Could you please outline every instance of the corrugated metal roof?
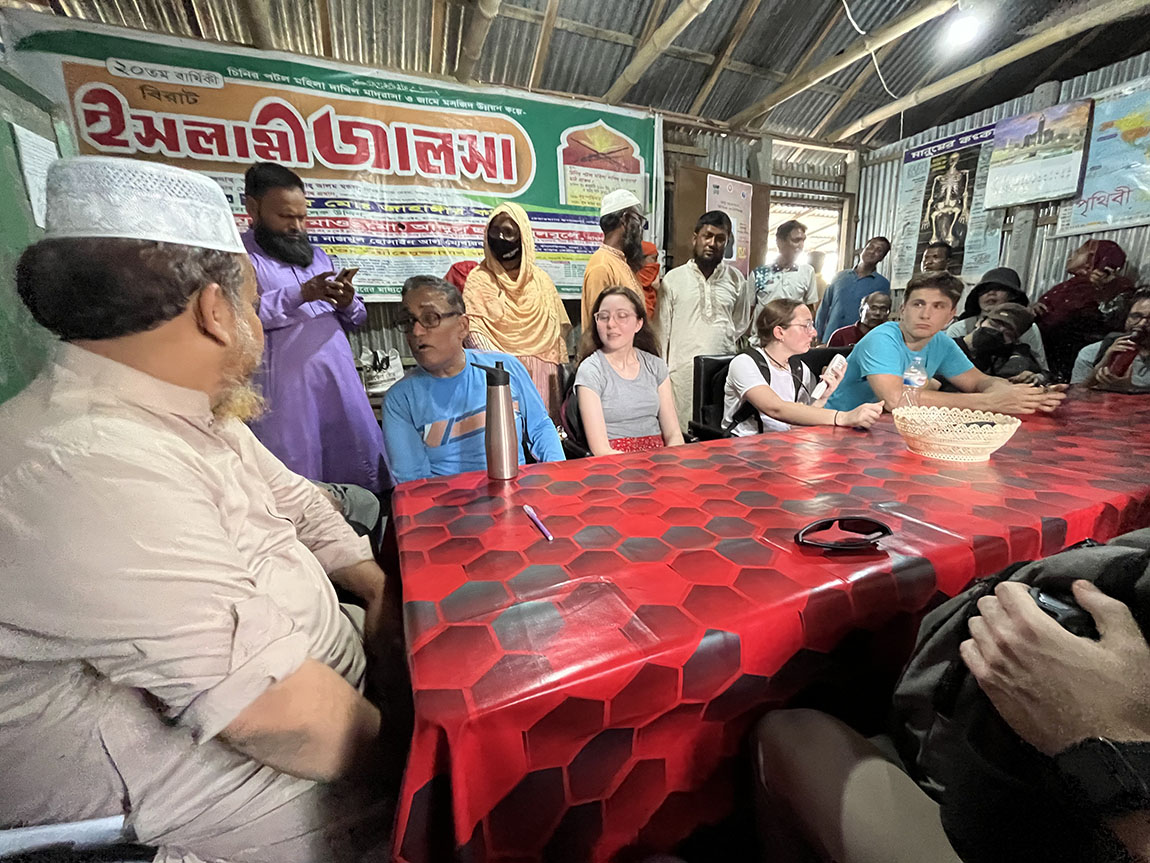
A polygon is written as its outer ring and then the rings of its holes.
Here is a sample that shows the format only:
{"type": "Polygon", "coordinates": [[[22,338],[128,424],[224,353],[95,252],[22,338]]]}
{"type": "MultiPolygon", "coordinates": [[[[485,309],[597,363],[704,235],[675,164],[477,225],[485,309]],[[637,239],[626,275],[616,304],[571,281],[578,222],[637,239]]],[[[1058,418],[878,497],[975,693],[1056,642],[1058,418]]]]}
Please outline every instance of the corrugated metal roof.
{"type": "MultiPolygon", "coordinates": [[[[731,38],[738,39],[731,58],[702,106],[702,117],[723,121],[779,87],[824,30],[827,36],[810,54],[807,70],[856,42],[860,37],[841,10],[841,0],[763,0],[742,34],[731,33],[747,0],[713,0],[708,7],[647,70],[623,101],[666,111],[689,112],[716,59],[731,38]]],[[[470,0],[276,0],[266,3],[273,48],[318,56],[328,50],[332,59],[413,73],[451,75],[476,2],[470,0]]],[[[660,7],[636,0],[557,0],[557,18],[539,85],[545,89],[598,98],[614,84],[636,51],[655,7],[664,21],[682,0],[665,0],[660,7]]],[[[993,12],[992,32],[964,52],[946,53],[943,32],[951,13],[903,37],[886,53],[881,67],[888,85],[898,96],[1018,40],[1020,31],[1066,3],[1062,0],[979,0],[981,12],[993,12]]],[[[245,14],[251,0],[49,0],[58,14],[159,32],[251,45],[254,38],[245,14]]],[[[485,82],[518,87],[528,86],[549,0],[505,0],[490,30],[476,75],[485,82]]],[[[836,128],[891,100],[876,76],[865,72],[865,61],[860,61],[781,105],[766,120],[767,131],[808,135],[839,102],[841,94],[865,73],[868,79],[827,125],[836,128]]],[[[1013,96],[1021,78],[1017,75],[992,78],[989,86],[968,88],[956,99],[941,99],[906,116],[911,128],[924,128],[975,91],[985,105],[1013,96]]],[[[921,0],[848,0],[853,17],[864,30],[876,30],[921,0]]],[[[842,160],[837,155],[804,150],[802,159],[824,164],[842,160]]],[[[1130,40],[1098,40],[1113,57],[1130,40]]],[[[880,142],[897,135],[897,121],[881,129],[880,142]]]]}

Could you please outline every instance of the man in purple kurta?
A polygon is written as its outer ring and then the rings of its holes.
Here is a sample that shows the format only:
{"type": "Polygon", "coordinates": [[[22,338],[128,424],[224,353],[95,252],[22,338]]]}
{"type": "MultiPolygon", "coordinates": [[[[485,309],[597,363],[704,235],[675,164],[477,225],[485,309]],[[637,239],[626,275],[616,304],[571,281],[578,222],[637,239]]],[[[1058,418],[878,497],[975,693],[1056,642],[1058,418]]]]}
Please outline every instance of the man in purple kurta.
{"type": "Polygon", "coordinates": [[[351,273],[338,278],[328,254],[309,242],[305,229],[307,202],[302,181],[292,171],[272,163],[259,163],[248,170],[245,179],[246,204],[254,226],[241,237],[256,270],[260,296],[259,315],[266,333],[261,382],[268,409],[251,427],[260,441],[291,470],[311,480],[360,485],[378,494],[392,484],[386,460],[381,429],[362,386],[346,335],[366,322],[367,310],[351,283],[351,273]]]}

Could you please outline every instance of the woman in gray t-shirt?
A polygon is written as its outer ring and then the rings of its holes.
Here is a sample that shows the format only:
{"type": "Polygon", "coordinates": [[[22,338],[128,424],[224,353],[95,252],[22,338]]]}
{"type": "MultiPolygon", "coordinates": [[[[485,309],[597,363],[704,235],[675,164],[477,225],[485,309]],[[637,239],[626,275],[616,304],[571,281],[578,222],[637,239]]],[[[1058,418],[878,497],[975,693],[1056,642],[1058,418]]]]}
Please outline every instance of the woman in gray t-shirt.
{"type": "Polygon", "coordinates": [[[581,419],[588,445],[594,456],[646,450],[683,443],[672,394],[666,363],[661,359],[646,317],[645,305],[635,292],[627,288],[614,286],[606,289],[598,296],[592,310],[592,337],[597,350],[582,361],[576,374],[575,385],[581,419]]]}

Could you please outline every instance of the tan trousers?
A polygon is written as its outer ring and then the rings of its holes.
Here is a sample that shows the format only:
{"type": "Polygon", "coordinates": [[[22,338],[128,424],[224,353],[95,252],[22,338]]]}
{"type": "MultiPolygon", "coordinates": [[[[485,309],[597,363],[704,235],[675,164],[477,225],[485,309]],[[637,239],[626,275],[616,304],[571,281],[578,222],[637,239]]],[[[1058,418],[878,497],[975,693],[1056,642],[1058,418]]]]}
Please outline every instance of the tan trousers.
{"type": "Polygon", "coordinates": [[[920,789],[914,781],[878,747],[835,718],[814,710],[786,710],[769,713],[756,729],[755,752],[760,821],[767,861],[774,863],[820,859],[844,863],[961,863],[946,837],[940,821],[938,805],[920,789]],[[815,852],[816,857],[796,848],[796,842],[815,852]]]}

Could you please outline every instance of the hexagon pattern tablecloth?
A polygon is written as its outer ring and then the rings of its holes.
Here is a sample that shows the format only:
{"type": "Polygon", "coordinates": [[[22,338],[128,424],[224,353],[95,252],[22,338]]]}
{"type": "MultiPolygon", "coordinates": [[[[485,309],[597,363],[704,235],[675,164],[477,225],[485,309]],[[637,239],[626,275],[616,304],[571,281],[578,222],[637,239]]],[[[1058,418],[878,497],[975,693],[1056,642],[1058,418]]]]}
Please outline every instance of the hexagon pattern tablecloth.
{"type": "Polygon", "coordinates": [[[1150,523],[1150,398],[1078,393],[1053,417],[1027,418],[1017,435],[986,464],[962,464],[924,459],[907,452],[888,415],[871,432],[825,428],[694,444],[647,453],[529,466],[512,482],[492,482],[479,472],[404,484],[393,498],[417,722],[399,808],[395,854],[402,861],[604,861],[631,843],[666,850],[701,823],[720,817],[730,804],[726,770],[757,709],[786,697],[774,674],[802,650],[828,651],[853,627],[878,625],[900,611],[918,612],[938,593],[949,595],[1013,562],[1051,554],[1086,538],[1105,539],[1150,523]],[[795,546],[793,532],[821,515],[874,514],[895,530],[873,553],[831,556],[795,546]],[[548,543],[523,513],[522,504],[532,505],[556,539],[548,543]]]}

